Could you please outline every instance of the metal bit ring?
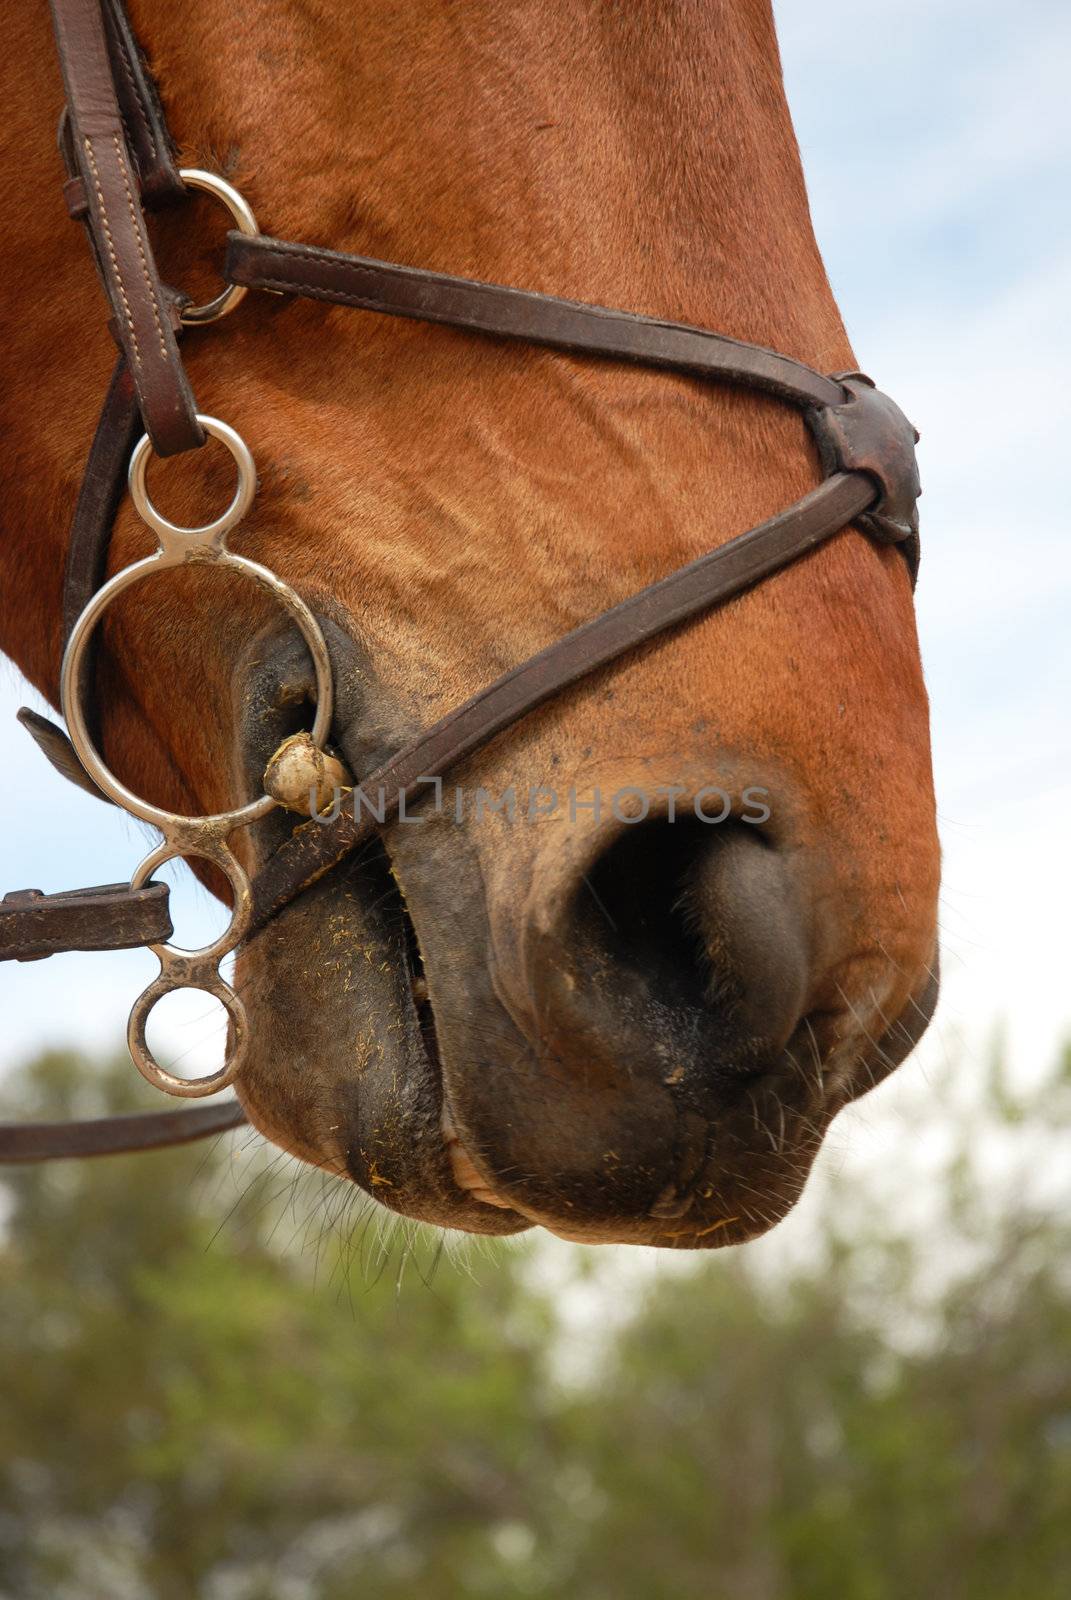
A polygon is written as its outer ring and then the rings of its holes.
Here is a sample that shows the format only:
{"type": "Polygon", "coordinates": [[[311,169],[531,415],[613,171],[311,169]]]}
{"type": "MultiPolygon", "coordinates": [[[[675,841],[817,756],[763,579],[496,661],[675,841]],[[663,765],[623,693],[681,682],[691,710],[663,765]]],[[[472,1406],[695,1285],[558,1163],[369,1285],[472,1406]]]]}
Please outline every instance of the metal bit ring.
{"type": "Polygon", "coordinates": [[[227,876],[233,892],[233,912],[227,928],[214,942],[191,952],[166,943],[149,946],[160,962],[160,972],[138,998],[130,1014],[127,1036],[130,1054],[138,1070],[155,1087],[181,1098],[198,1098],[218,1092],[232,1083],[242,1068],[248,1041],[248,1020],[244,1004],[231,985],[218,972],[218,962],[237,945],[247,928],[252,908],[252,889],[245,870],[227,845],[217,842],[184,851],[165,842],[140,863],[131,880],[131,888],[142,888],[162,864],[181,855],[194,855],[212,862],[227,876]],[[232,1029],[221,1068],[200,1078],[185,1079],[160,1066],[147,1042],[147,1022],[153,1007],[166,995],[185,988],[195,988],[216,997],[226,1008],[232,1029]]]}
{"type": "Polygon", "coordinates": [[[216,839],[267,814],[276,803],[266,794],[229,811],[192,818],[154,806],[132,792],[109,770],[93,744],[84,713],[81,680],[82,663],[91,636],[105,610],[121,592],[155,573],[188,564],[211,564],[249,576],[283,605],[301,632],[313,660],[318,696],[311,738],[319,748],[325,743],[331,725],[333,689],[330,660],[319,624],[303,600],[270,569],[226,549],[226,535],[247,510],[255,490],[255,471],[249,450],[234,429],[207,415],[197,416],[205,432],[229,446],[239,468],[239,486],[229,506],[219,518],[200,527],[186,528],[170,523],[155,510],[147,494],[146,475],[151,445],[146,435],[135,448],[130,467],[130,486],[135,505],[159,539],[158,551],[121,570],[98,590],[77,620],[66,649],[61,670],[61,704],[76,751],[89,776],[106,795],[135,816],[160,828],[169,842],[188,845],[190,841],[216,839]]]}
{"type": "Polygon", "coordinates": [[[160,972],[135,1003],[127,1026],[130,1051],[138,1070],[158,1088],[182,1098],[197,1098],[227,1087],[241,1071],[248,1043],[248,1020],[241,998],[218,972],[218,962],[238,945],[249,924],[253,896],[246,872],[225,841],[229,833],[266,815],[278,803],[267,793],[225,812],[188,817],[155,806],[130,791],[106,766],[89,733],[83,703],[82,682],[85,654],[94,630],[110,603],[128,588],[155,573],[190,564],[206,565],[243,574],[274,597],[297,625],[312,656],[317,686],[317,702],[311,737],[318,749],[325,743],[331,723],[333,691],[330,657],[316,617],[292,588],[267,567],[228,550],[225,540],[252,504],[256,483],[253,459],[243,440],[232,428],[214,418],[202,415],[197,418],[206,433],[227,445],[237,465],[238,483],[230,504],[215,520],[197,527],[178,526],[159,514],[148,493],[147,472],[151,446],[147,436],[140,440],[130,461],[129,480],[134,506],[158,539],[157,551],[116,573],[92,598],[73,627],[61,667],[61,702],[78,758],[99,789],[129,813],[159,828],[164,840],[139,866],[131,882],[134,889],[145,885],[158,865],[174,857],[196,856],[213,862],[228,876],[235,904],[226,932],[210,944],[192,953],[164,943],[150,946],[160,962],[160,972]],[[232,1028],[222,1068],[200,1079],[182,1079],[158,1064],[146,1040],[146,1025],[153,1006],[166,994],[189,986],[211,994],[226,1007],[232,1028]]]}
{"type": "Polygon", "coordinates": [[[156,1088],[179,1098],[199,1098],[214,1094],[230,1086],[239,1074],[244,1063],[249,1037],[247,1013],[243,1003],[231,986],[218,974],[176,983],[166,971],[162,972],[139,996],[130,1013],[127,1031],[127,1044],[133,1062],[145,1079],[156,1088]],[[149,1014],[160,999],[183,988],[195,988],[213,996],[225,1006],[230,1020],[231,1033],[223,1066],[215,1072],[197,1079],[185,1079],[160,1066],[149,1048],[146,1031],[149,1014]]]}
{"type": "Polygon", "coordinates": [[[232,455],[237,469],[237,484],[231,502],[220,515],[206,524],[191,527],[172,523],[158,512],[149,495],[147,479],[149,464],[153,453],[151,441],[147,433],[139,440],[132,454],[128,470],[128,485],[135,510],[156,535],[162,546],[187,551],[194,547],[214,548],[242,520],[252,504],[256,489],[256,472],[252,455],[241,436],[229,425],[211,417],[198,415],[197,420],[208,435],[223,443],[232,455]]]}

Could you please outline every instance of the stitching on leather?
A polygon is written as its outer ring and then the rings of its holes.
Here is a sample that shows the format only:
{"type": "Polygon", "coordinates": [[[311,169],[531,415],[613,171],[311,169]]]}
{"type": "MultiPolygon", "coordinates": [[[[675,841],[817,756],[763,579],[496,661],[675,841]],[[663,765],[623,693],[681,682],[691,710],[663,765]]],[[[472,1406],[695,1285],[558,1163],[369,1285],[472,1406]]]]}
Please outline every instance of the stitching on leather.
{"type": "Polygon", "coordinates": [[[116,31],[114,38],[124,76],[130,88],[139,120],[144,130],[146,139],[151,151],[155,152],[155,144],[150,126],[134,76],[131,60],[122,36],[116,31]]]}
{"type": "Polygon", "coordinates": [[[98,169],[90,139],[85,138],[83,142],[92,174],[108,251],[122,306],[125,313],[127,327],[132,345],[132,352],[135,364],[141,366],[141,356],[130,307],[126,294],[113,241],[98,169]]]}
{"type": "Polygon", "coordinates": [[[165,340],[163,327],[150,275],[125,161],[118,136],[113,135],[113,142],[121,172],[132,224],[133,225],[144,284],[151,304],[153,317],[158,336],[160,352],[165,362],[169,360],[169,354],[165,340]]]}
{"type": "MultiPolygon", "coordinates": [[[[383,301],[361,296],[349,291],[328,289],[304,282],[300,287],[301,296],[344,305],[353,305],[359,308],[373,309],[385,305],[383,301]]],[[[299,286],[289,279],[270,279],[258,275],[254,286],[266,289],[275,289],[285,292],[296,293],[299,286]]],[[[415,320],[421,319],[414,313],[415,320]]]]}

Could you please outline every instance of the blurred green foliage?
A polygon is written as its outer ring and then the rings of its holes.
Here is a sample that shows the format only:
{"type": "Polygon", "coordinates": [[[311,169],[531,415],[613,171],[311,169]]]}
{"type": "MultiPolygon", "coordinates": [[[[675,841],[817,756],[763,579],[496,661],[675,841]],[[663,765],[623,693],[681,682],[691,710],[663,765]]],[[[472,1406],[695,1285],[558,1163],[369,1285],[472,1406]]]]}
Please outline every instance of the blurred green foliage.
{"type": "MultiPolygon", "coordinates": [[[[996,1045],[981,1092],[943,1121],[954,1130],[936,1162],[924,1222],[893,1171],[869,1187],[831,1177],[807,1249],[760,1265],[747,1249],[613,1275],[614,1257],[527,1241],[491,1250],[389,1225],[349,1189],[256,1154],[252,1137],[164,1154],[5,1172],[0,1187],[0,1592],[4,1600],[449,1600],[528,1595],[613,1600],[1066,1600],[1071,1591],[1071,1285],[1059,1179],[1071,1123],[1071,1052],[1029,1095],[1012,1092],[996,1045]],[[577,1295],[590,1307],[585,1318],[565,1313],[577,1295]]],[[[6,1085],[4,1113],[28,1117],[91,1113],[134,1103],[129,1065],[97,1069],[75,1055],[48,1054],[6,1085]]]]}

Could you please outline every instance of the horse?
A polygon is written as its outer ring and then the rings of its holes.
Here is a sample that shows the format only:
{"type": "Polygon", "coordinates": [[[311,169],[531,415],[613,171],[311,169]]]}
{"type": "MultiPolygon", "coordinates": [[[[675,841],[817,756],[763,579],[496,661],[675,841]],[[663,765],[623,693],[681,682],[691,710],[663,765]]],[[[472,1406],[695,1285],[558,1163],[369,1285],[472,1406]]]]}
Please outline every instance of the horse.
{"type": "MultiPolygon", "coordinates": [[[[451,775],[450,804],[401,816],[299,897],[239,954],[236,978],[253,1026],[237,1094],[263,1135],[404,1216],[472,1233],[508,1235],[539,1225],[568,1239],[708,1249],[761,1235],[791,1210],[835,1114],[897,1067],[922,1035],[936,1003],[939,862],[925,692],[908,573],[898,553],[851,528],[732,601],[603,667],[513,726],[451,775]]],[[[857,367],[815,241],[768,0],[573,0],[566,6],[499,0],[168,7],[134,0],[129,11],[185,164],[223,173],[275,234],[720,330],[834,373],[857,367]]],[[[802,419],[761,392],[262,294],[182,349],[203,410],[239,419],[260,466],[260,493],[235,547],[283,574],[321,619],[335,675],[334,749],[353,774],[366,773],[421,728],[532,652],[806,493],[820,474],[802,419]]],[[[57,193],[54,118],[63,97],[41,2],[12,14],[2,74],[11,148],[0,174],[9,326],[3,349],[3,648],[45,697],[58,701],[64,543],[112,350],[88,253],[73,244],[57,193]]],[[[308,722],[317,687],[306,650],[253,589],[184,571],[126,597],[108,617],[97,667],[104,755],[119,777],[174,811],[221,811],[237,788],[256,795],[272,751],[308,722]]],[[[153,469],[169,514],[194,524],[228,492],[228,466],[215,446],[153,469]]],[[[211,274],[219,233],[201,205],[153,224],[169,280],[194,289],[211,274]]],[[[277,811],[234,846],[253,873],[293,824],[277,811]]],[[[146,553],[146,530],[125,504],[113,528],[110,571],[146,553]]],[[[193,863],[213,890],[227,892],[209,863],[193,863]]]]}

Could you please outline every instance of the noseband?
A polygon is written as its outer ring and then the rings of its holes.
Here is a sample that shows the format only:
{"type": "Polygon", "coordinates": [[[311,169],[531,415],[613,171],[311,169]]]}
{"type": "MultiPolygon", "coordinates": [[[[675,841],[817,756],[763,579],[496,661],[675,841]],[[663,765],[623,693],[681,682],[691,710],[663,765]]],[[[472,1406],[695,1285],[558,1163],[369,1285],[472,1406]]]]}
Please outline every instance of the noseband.
{"type": "MultiPolygon", "coordinates": [[[[859,372],[825,376],[788,356],[700,328],[266,237],[240,194],[213,174],[179,168],[157,95],[120,0],[51,0],[66,97],[60,135],[68,210],[84,224],[110,304],[119,357],[91,448],[73,519],[65,568],[61,703],[69,734],[28,710],[19,715],[63,775],[160,829],[163,839],[125,884],[47,895],[31,889],[10,894],[0,904],[0,959],[37,960],[60,951],[148,946],[160,960],[160,973],[134,1004],[127,1031],[132,1059],[149,1082],[174,1095],[197,1098],[225,1088],[240,1073],[249,1039],[244,1003],[219,973],[220,959],[251,939],[281,910],[445,772],[545,702],[604,665],[754,586],[852,524],[904,553],[914,583],[918,559],[916,432],[896,405],[859,372]],[[228,550],[227,537],[248,511],[257,489],[252,455],[233,427],[198,412],[181,359],[179,336],[224,317],[250,288],[302,297],[754,389],[801,410],[815,441],[825,477],[818,487],[782,512],[626,599],[516,666],[420,734],[360,784],[386,797],[382,815],[357,810],[299,826],[250,880],[227,842],[234,831],[265,816],[278,802],[268,793],[223,813],[189,818],[154,807],[127,789],[106,767],[98,751],[91,662],[98,623],[115,597],[159,572],[191,564],[238,573],[273,597],[299,627],[313,660],[317,690],[312,742],[321,751],[332,727],[332,668],[320,628],[308,605],[274,571],[228,550]],[[200,308],[161,283],[155,266],[143,211],[183,201],[193,188],[215,194],[231,211],[222,294],[200,308]],[[157,1064],[145,1038],[148,1013],[163,995],[190,986],[220,999],[231,1021],[224,1064],[206,1078],[183,1080],[157,1064]],[[146,483],[149,460],[199,448],[209,436],[224,442],[235,460],[238,484],[228,509],[204,527],[176,527],[154,509],[146,483]],[[167,890],[151,874],[175,856],[207,858],[228,877],[234,902],[229,928],[213,943],[193,953],[172,947],[167,890]],[[155,552],[103,581],[111,529],[126,483],[137,513],[157,537],[155,552]]],[[[149,1148],[200,1138],[244,1121],[240,1106],[226,1105],[60,1125],[0,1126],[0,1160],[21,1161],[149,1148]]]]}

